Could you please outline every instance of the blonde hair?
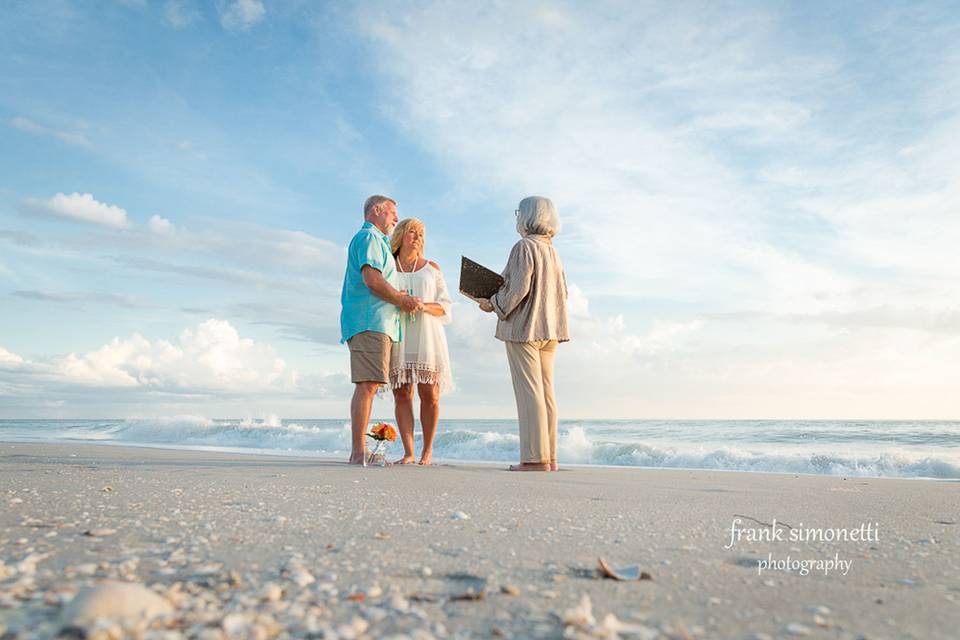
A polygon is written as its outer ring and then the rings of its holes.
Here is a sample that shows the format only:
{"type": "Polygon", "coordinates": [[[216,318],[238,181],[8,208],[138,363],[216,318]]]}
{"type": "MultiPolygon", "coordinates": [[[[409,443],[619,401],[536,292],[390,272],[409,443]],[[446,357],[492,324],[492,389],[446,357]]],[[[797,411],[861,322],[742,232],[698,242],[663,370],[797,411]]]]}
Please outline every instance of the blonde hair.
{"type": "Polygon", "coordinates": [[[402,244],[402,239],[408,228],[418,229],[422,232],[423,239],[421,243],[419,254],[421,258],[425,257],[426,234],[424,222],[416,218],[407,218],[399,222],[396,226],[390,239],[391,252],[396,256],[398,255],[402,244]]]}

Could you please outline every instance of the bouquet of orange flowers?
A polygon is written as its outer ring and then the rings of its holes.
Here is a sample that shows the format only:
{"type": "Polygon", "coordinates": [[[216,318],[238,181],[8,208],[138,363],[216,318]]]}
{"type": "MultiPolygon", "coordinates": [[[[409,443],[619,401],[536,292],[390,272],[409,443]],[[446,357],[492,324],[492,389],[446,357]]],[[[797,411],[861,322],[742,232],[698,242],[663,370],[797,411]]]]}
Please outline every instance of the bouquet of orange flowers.
{"type": "Polygon", "coordinates": [[[396,440],[397,436],[397,431],[390,423],[381,422],[373,425],[370,432],[365,435],[377,441],[387,441],[392,442],[396,440]]]}
{"type": "Polygon", "coordinates": [[[374,448],[365,458],[365,466],[369,465],[386,466],[386,443],[395,441],[397,437],[397,430],[392,425],[382,422],[376,423],[366,435],[378,442],[374,448]]]}

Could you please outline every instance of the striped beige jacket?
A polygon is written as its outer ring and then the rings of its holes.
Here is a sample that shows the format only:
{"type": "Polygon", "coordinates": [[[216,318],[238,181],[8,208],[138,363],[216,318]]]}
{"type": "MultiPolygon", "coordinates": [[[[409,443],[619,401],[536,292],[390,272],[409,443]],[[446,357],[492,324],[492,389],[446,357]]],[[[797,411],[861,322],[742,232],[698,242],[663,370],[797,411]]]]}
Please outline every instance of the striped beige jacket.
{"type": "Polygon", "coordinates": [[[507,264],[502,274],[505,280],[500,290],[489,299],[498,318],[495,336],[504,342],[524,342],[546,340],[568,341],[567,290],[562,264],[549,236],[531,234],[524,237],[514,245],[507,264]]]}

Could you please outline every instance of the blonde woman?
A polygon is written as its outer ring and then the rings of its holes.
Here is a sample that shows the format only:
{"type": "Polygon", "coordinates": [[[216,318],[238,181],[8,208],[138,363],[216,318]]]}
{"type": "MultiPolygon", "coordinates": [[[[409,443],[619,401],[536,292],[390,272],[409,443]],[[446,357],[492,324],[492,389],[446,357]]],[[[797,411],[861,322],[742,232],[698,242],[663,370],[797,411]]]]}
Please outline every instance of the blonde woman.
{"type": "Polygon", "coordinates": [[[491,298],[478,301],[482,310],[496,313],[498,319],[495,337],[505,343],[517,405],[520,442],[520,465],[510,465],[510,471],[558,471],[557,434],[558,416],[553,383],[554,361],[558,343],[569,341],[567,309],[567,289],[562,264],[551,239],[559,232],[559,218],[554,204],[548,198],[534,196],[523,199],[516,210],[516,228],[521,238],[513,247],[503,274],[504,284],[491,298]]]}
{"type": "Polygon", "coordinates": [[[398,222],[391,239],[391,247],[397,266],[399,290],[422,301],[422,311],[402,314],[404,340],[392,350],[390,381],[394,395],[397,422],[405,455],[396,463],[405,464],[414,463],[414,424],[413,403],[415,386],[420,399],[420,420],[423,433],[423,447],[419,461],[420,465],[431,465],[433,442],[439,419],[439,396],[452,388],[452,379],[447,344],[443,326],[451,321],[451,301],[442,272],[437,264],[425,258],[425,225],[415,217],[398,222]]]}

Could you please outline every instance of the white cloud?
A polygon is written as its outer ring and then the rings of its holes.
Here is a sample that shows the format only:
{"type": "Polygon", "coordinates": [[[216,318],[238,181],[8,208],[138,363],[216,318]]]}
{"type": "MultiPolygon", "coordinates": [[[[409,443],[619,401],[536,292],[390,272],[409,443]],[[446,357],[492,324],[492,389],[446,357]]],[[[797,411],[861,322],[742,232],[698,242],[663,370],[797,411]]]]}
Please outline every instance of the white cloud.
{"type": "Polygon", "coordinates": [[[640,336],[626,336],[624,340],[625,346],[629,347],[635,355],[641,357],[655,355],[667,351],[675,350],[688,341],[689,335],[700,330],[702,326],[702,322],[698,320],[676,323],[666,322],[656,323],[646,335],[640,336]]]}
{"type": "Polygon", "coordinates": [[[580,287],[575,284],[571,283],[568,286],[568,310],[570,315],[574,317],[585,318],[590,318],[589,307],[589,300],[583,293],[580,287]]]}
{"type": "Polygon", "coordinates": [[[248,338],[242,338],[234,327],[224,320],[210,319],[182,332],[178,339],[173,341],[157,340],[153,342],[137,334],[125,339],[117,338],[97,350],[82,355],[70,354],[52,364],[52,370],[61,381],[90,386],[133,388],[174,393],[261,393],[265,391],[281,392],[295,387],[297,374],[286,370],[286,365],[270,345],[259,344],[248,338]]]}
{"type": "Polygon", "coordinates": [[[247,30],[254,26],[264,18],[266,11],[264,4],[261,0],[235,0],[225,6],[221,5],[220,9],[222,26],[229,30],[247,30]]]}
{"type": "Polygon", "coordinates": [[[69,195],[58,193],[51,198],[43,200],[30,198],[24,201],[24,208],[31,212],[121,229],[130,227],[126,212],[123,208],[96,201],[91,193],[73,193],[69,195]]]}
{"type": "Polygon", "coordinates": [[[0,347],[0,365],[5,365],[9,366],[22,364],[25,361],[22,357],[9,351],[2,347],[0,347]]]}
{"type": "Polygon", "coordinates": [[[148,228],[153,233],[163,235],[167,235],[175,233],[175,226],[169,220],[158,215],[153,215],[148,222],[148,228]]]}
{"type": "Polygon", "coordinates": [[[195,6],[185,0],[169,0],[164,4],[163,11],[164,18],[168,24],[177,29],[183,29],[202,19],[201,15],[195,6]]]}
{"type": "Polygon", "coordinates": [[[65,132],[52,129],[39,124],[27,118],[21,117],[16,117],[10,120],[10,125],[19,130],[36,135],[45,136],[52,136],[67,144],[93,150],[94,146],[83,134],[72,132],[65,132]]]}

